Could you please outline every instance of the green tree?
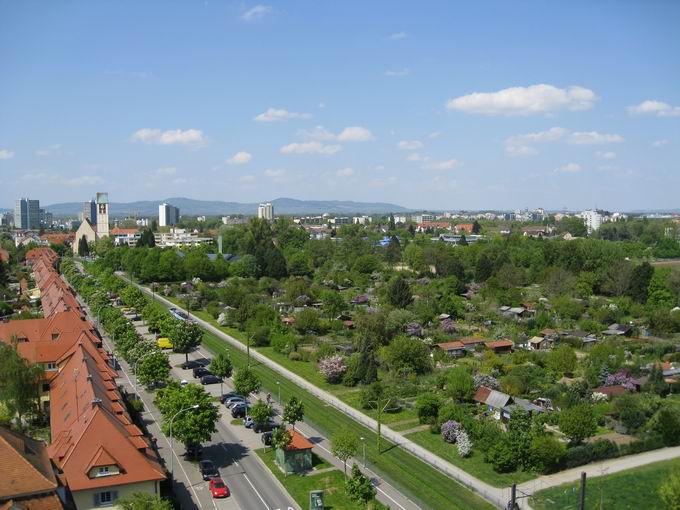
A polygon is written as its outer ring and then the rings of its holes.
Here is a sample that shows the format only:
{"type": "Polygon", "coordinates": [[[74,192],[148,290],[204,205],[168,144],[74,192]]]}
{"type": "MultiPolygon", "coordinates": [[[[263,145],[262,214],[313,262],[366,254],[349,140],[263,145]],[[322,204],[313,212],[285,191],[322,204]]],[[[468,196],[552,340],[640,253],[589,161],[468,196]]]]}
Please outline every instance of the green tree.
{"type": "Polygon", "coordinates": [[[661,499],[664,505],[664,510],[680,510],[680,470],[676,470],[671,474],[668,477],[660,486],[658,490],[661,499]]]}
{"type": "Polygon", "coordinates": [[[474,234],[476,235],[480,233],[482,228],[480,222],[479,224],[478,220],[475,220],[473,224],[472,230],[472,234],[474,234]]]}
{"type": "Polygon", "coordinates": [[[78,244],[78,254],[80,257],[84,257],[89,256],[90,251],[86,236],[82,236],[79,241],[78,244]]]}
{"type": "Polygon", "coordinates": [[[152,230],[147,228],[142,231],[136,245],[137,248],[146,247],[152,248],[155,247],[155,238],[152,230]]]}
{"type": "Polygon", "coordinates": [[[288,423],[292,426],[293,430],[295,429],[295,423],[303,420],[304,412],[304,406],[302,402],[296,397],[292,396],[285,405],[283,411],[283,420],[288,423]]]}
{"type": "MultiPolygon", "coordinates": [[[[209,367],[211,372],[215,375],[223,379],[229,378],[232,374],[233,368],[232,362],[229,356],[224,353],[220,353],[214,357],[210,363],[209,367]]],[[[220,382],[220,394],[224,393],[223,392],[223,381],[220,382]]]]}
{"type": "Polygon", "coordinates": [[[259,399],[255,403],[250,409],[248,414],[251,416],[254,422],[260,424],[267,424],[273,415],[273,409],[271,405],[259,399]]]}
{"type": "Polygon", "coordinates": [[[345,478],[346,476],[346,462],[357,453],[359,442],[358,437],[350,429],[342,429],[331,436],[331,454],[343,462],[345,478]]]}
{"type": "Polygon", "coordinates": [[[401,246],[399,241],[396,236],[391,236],[390,240],[385,250],[385,258],[390,264],[394,264],[401,261],[401,246]]]}
{"type": "Polygon", "coordinates": [[[139,381],[143,386],[148,387],[157,382],[164,382],[168,380],[170,369],[167,355],[160,351],[156,351],[142,358],[137,367],[137,373],[136,375],[139,381]]]}
{"type": "Polygon", "coordinates": [[[365,505],[374,498],[376,494],[376,490],[372,484],[370,479],[361,471],[357,464],[353,464],[351,471],[351,474],[350,478],[346,480],[345,485],[346,491],[352,500],[359,502],[365,505]]]}
{"type": "Polygon", "coordinates": [[[151,494],[147,492],[135,492],[127,497],[116,500],[116,506],[122,510],[173,510],[173,507],[170,501],[163,499],[158,495],[151,494]]]}
{"type": "Polygon", "coordinates": [[[484,282],[492,276],[493,272],[493,262],[486,253],[481,253],[477,260],[475,267],[475,277],[476,281],[480,282],[484,282]]]}
{"type": "Polygon", "coordinates": [[[289,431],[284,428],[283,426],[279,426],[273,430],[272,437],[272,445],[275,449],[279,450],[285,450],[288,446],[292,440],[292,436],[289,431]]]}
{"type": "Polygon", "coordinates": [[[532,467],[541,473],[550,473],[557,469],[562,458],[566,451],[565,445],[550,435],[535,436],[531,441],[530,454],[532,467]]]}
{"type": "Polygon", "coordinates": [[[390,280],[387,287],[387,300],[389,304],[397,308],[406,308],[412,301],[412,292],[408,283],[402,275],[397,275],[390,280]]]}
{"type": "Polygon", "coordinates": [[[0,400],[6,408],[10,416],[17,416],[20,423],[23,416],[40,413],[39,399],[41,385],[44,375],[42,366],[30,363],[19,355],[16,350],[16,338],[12,338],[12,343],[9,345],[0,343],[0,400]]]}
{"type": "Polygon", "coordinates": [[[561,376],[566,373],[572,373],[576,367],[577,359],[574,350],[569,345],[563,344],[548,353],[546,361],[546,368],[558,376],[561,376]]]}
{"type": "Polygon", "coordinates": [[[233,379],[235,390],[246,397],[252,393],[256,393],[260,391],[261,386],[261,382],[251,367],[242,367],[236,371],[233,379]]]}
{"type": "Polygon", "coordinates": [[[310,331],[318,331],[320,325],[318,312],[313,308],[306,308],[295,314],[295,327],[302,335],[310,331]]]}
{"type": "Polygon", "coordinates": [[[416,401],[416,410],[420,423],[429,423],[431,424],[435,422],[441,406],[441,399],[436,394],[429,392],[419,395],[416,401]]]}
{"type": "Polygon", "coordinates": [[[560,413],[559,420],[559,426],[560,430],[573,443],[577,444],[594,435],[597,430],[597,423],[595,414],[591,405],[587,403],[581,403],[568,408],[560,413]]]}
{"type": "Polygon", "coordinates": [[[404,336],[397,336],[391,344],[384,348],[384,356],[387,366],[396,373],[408,374],[411,373],[422,374],[431,370],[431,361],[429,349],[423,342],[418,339],[404,336]]]}
{"type": "Polygon", "coordinates": [[[643,263],[633,268],[631,276],[630,286],[628,290],[628,295],[640,303],[644,303],[647,301],[648,293],[648,288],[654,272],[654,268],[647,262],[643,262],[643,263]]]}
{"type": "Polygon", "coordinates": [[[474,382],[470,372],[465,366],[458,366],[448,371],[446,378],[446,391],[455,401],[462,402],[471,399],[475,390],[474,382]]]}
{"type": "Polygon", "coordinates": [[[162,429],[165,434],[170,434],[170,423],[173,417],[172,426],[172,436],[185,444],[196,443],[202,443],[208,441],[216,430],[216,424],[220,416],[220,412],[212,400],[212,396],[206,392],[202,386],[192,384],[181,386],[178,382],[173,380],[164,388],[157,391],[155,401],[163,417],[162,429]],[[182,410],[198,405],[197,409],[182,410]]]}
{"type": "Polygon", "coordinates": [[[203,333],[200,327],[194,322],[187,320],[175,322],[174,333],[171,339],[173,346],[173,352],[185,354],[186,361],[188,361],[188,353],[193,352],[201,343],[203,337],[203,333]]]}

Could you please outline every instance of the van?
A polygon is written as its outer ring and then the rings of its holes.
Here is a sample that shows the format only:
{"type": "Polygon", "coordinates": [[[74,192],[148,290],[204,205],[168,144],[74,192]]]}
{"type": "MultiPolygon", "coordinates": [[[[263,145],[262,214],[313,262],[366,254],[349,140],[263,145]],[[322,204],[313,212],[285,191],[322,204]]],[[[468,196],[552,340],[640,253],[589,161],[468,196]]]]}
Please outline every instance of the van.
{"type": "Polygon", "coordinates": [[[170,339],[166,337],[161,337],[157,339],[157,344],[160,349],[171,349],[173,348],[173,344],[172,344],[170,339]]]}

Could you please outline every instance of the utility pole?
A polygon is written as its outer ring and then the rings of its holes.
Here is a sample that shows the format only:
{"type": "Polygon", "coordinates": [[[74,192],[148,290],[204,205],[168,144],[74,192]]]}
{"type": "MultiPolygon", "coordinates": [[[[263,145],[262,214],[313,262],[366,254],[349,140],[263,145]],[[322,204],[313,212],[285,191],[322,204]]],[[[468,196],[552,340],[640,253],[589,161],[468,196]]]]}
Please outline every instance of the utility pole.
{"type": "Polygon", "coordinates": [[[586,471],[582,472],[581,471],[580,487],[580,491],[579,510],[585,510],[586,492],[586,471]]]}
{"type": "Polygon", "coordinates": [[[384,405],[382,404],[383,400],[382,398],[379,398],[375,401],[371,401],[370,403],[375,405],[378,414],[377,419],[377,444],[378,454],[381,454],[381,434],[382,414],[388,407],[391,401],[391,398],[384,399],[384,405]]]}

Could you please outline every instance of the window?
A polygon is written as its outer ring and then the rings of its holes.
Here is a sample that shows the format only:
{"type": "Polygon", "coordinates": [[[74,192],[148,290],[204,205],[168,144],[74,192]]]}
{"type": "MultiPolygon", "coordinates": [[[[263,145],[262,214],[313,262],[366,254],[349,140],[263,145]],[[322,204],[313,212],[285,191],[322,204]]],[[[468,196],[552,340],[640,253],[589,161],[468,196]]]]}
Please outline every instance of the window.
{"type": "Polygon", "coordinates": [[[94,495],[94,505],[99,507],[100,506],[112,506],[117,499],[117,491],[103,491],[94,495]]]}
{"type": "Polygon", "coordinates": [[[55,363],[51,362],[45,364],[45,370],[48,371],[53,371],[57,370],[57,364],[55,363]]]}
{"type": "Polygon", "coordinates": [[[58,339],[60,335],[59,333],[52,333],[51,337],[53,341],[59,340],[58,339]]]}
{"type": "Polygon", "coordinates": [[[110,474],[109,471],[109,466],[98,467],[98,476],[106,476],[110,474]]]}

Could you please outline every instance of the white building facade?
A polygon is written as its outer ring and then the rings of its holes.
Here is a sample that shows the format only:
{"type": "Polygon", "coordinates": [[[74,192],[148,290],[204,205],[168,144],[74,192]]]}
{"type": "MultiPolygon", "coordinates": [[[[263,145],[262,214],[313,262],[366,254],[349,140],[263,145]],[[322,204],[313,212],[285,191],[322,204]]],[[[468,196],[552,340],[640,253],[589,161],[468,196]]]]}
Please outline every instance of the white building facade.
{"type": "Polygon", "coordinates": [[[173,226],[179,223],[180,213],[178,208],[166,203],[159,204],[159,226],[173,226]]]}
{"type": "Polygon", "coordinates": [[[274,217],[274,209],[272,203],[260,203],[258,209],[258,218],[267,220],[272,221],[274,217]]]}

